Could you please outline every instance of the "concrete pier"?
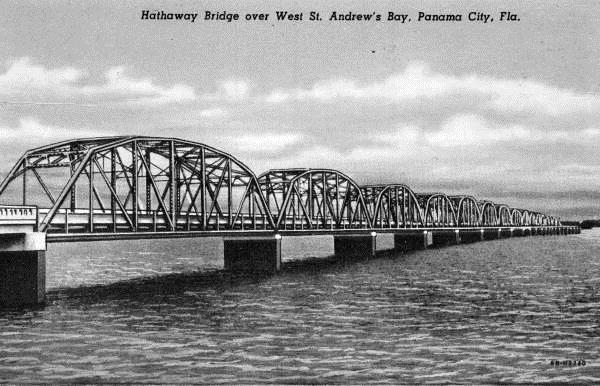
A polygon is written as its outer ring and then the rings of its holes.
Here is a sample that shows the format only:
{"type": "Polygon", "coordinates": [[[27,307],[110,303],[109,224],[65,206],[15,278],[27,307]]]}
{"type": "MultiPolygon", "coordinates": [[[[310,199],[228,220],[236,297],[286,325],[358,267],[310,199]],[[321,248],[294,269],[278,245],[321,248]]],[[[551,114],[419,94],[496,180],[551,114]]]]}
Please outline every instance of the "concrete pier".
{"type": "Polygon", "coordinates": [[[223,239],[224,251],[224,268],[229,271],[236,272],[260,274],[269,273],[275,273],[281,269],[281,236],[275,234],[274,236],[256,237],[232,237],[223,239]]]}
{"type": "Polygon", "coordinates": [[[515,237],[521,237],[525,236],[525,230],[522,228],[516,228],[512,230],[512,236],[515,237]]]}
{"type": "Polygon", "coordinates": [[[471,229],[469,230],[459,230],[460,241],[463,243],[469,243],[473,242],[482,241],[484,240],[484,232],[486,232],[482,229],[477,229],[475,230],[471,229]]]}
{"type": "Polygon", "coordinates": [[[437,247],[442,246],[459,244],[461,241],[460,232],[457,228],[456,230],[432,230],[433,245],[437,247]]]}
{"type": "Polygon", "coordinates": [[[339,256],[353,258],[368,258],[375,257],[376,253],[376,241],[377,235],[375,231],[369,234],[351,235],[334,235],[334,255],[339,256]]]}
{"type": "Polygon", "coordinates": [[[508,238],[513,236],[513,231],[515,231],[511,228],[504,228],[500,230],[500,234],[501,238],[508,238]]]}
{"type": "Polygon", "coordinates": [[[409,233],[394,234],[394,242],[396,251],[404,252],[412,250],[421,250],[427,248],[433,244],[433,237],[432,232],[426,231],[421,232],[409,233]]]}
{"type": "Polygon", "coordinates": [[[485,229],[484,230],[484,240],[492,240],[501,238],[501,230],[497,228],[487,228],[485,229]]]}
{"type": "Polygon", "coordinates": [[[0,234],[0,307],[20,307],[45,303],[45,258],[46,242],[44,233],[34,232],[26,233],[10,233],[0,234]]]}

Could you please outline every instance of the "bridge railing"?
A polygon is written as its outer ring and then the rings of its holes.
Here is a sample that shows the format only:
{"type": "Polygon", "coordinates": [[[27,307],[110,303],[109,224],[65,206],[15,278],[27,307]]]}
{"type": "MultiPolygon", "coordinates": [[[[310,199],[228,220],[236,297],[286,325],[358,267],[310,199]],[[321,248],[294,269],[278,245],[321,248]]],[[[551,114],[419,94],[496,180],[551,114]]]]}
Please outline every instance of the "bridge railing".
{"type": "MultiPolygon", "coordinates": [[[[232,229],[230,219],[227,214],[220,215],[216,214],[207,217],[205,225],[203,222],[203,218],[195,214],[181,214],[175,220],[175,231],[210,231],[233,230],[271,230],[269,218],[263,215],[249,215],[240,213],[232,229]]],[[[64,208],[58,211],[51,224],[47,229],[47,233],[90,233],[89,224],[89,210],[86,208],[73,210],[64,208]]],[[[93,213],[94,221],[93,233],[128,233],[132,232],[126,217],[121,213],[113,213],[96,209],[93,213]]],[[[152,210],[138,213],[137,232],[169,232],[173,230],[161,211],[152,210]]],[[[50,209],[40,209],[40,217],[45,216],[50,209]]],[[[133,216],[133,212],[127,211],[128,216],[133,216]]]]}
{"type": "Polygon", "coordinates": [[[37,206],[0,205],[0,233],[17,233],[37,230],[38,222],[38,210],[37,206]]]}

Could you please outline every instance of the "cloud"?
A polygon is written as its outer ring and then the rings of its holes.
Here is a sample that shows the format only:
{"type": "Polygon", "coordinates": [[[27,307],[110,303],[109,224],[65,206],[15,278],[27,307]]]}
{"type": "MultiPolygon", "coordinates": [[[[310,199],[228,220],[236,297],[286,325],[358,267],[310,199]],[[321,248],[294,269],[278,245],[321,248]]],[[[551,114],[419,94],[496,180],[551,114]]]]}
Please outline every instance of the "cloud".
{"type": "Polygon", "coordinates": [[[551,116],[555,116],[579,112],[592,112],[600,108],[600,96],[592,94],[584,94],[531,80],[502,79],[474,74],[460,76],[448,75],[434,72],[426,64],[413,62],[409,64],[403,72],[392,75],[381,81],[364,84],[348,79],[332,79],[318,82],[308,89],[275,89],[263,99],[270,103],[280,103],[292,101],[306,101],[329,102],[342,98],[360,100],[376,103],[383,101],[393,103],[462,95],[474,99],[480,106],[504,112],[542,112],[551,116]]]}
{"type": "Polygon", "coordinates": [[[257,133],[255,134],[247,134],[225,137],[225,142],[230,146],[239,151],[258,153],[267,153],[271,154],[280,152],[292,145],[299,143],[302,139],[301,134],[287,133],[257,133]]]}
{"type": "Polygon", "coordinates": [[[204,109],[200,111],[199,111],[198,115],[202,118],[211,119],[221,118],[227,116],[227,112],[223,109],[219,108],[211,108],[207,109],[204,109]]]}
{"type": "Polygon", "coordinates": [[[477,145],[486,145],[501,142],[508,142],[520,140],[531,140],[533,134],[531,130],[518,125],[505,127],[499,126],[493,127],[486,121],[478,116],[470,114],[462,114],[451,117],[448,121],[443,123],[440,130],[429,135],[427,139],[430,144],[442,147],[464,146],[477,145]]]}
{"type": "Polygon", "coordinates": [[[75,129],[43,124],[39,122],[36,118],[30,117],[26,117],[19,120],[19,125],[15,127],[5,126],[0,126],[0,136],[3,141],[12,142],[38,142],[59,139],[64,139],[90,137],[113,135],[115,133],[107,132],[102,132],[85,128],[83,129],[75,129]]]}
{"type": "Polygon", "coordinates": [[[475,114],[455,114],[440,124],[437,130],[426,131],[419,127],[412,125],[402,126],[394,131],[375,135],[374,140],[381,144],[392,145],[399,150],[415,149],[422,152],[424,146],[432,148],[446,148],[466,146],[494,146],[502,144],[553,143],[559,142],[584,144],[591,139],[600,137],[600,130],[595,128],[589,128],[582,130],[571,131],[557,130],[542,130],[517,124],[509,125],[495,123],[475,114]]]}
{"type": "Polygon", "coordinates": [[[122,66],[112,67],[105,72],[105,82],[100,84],[86,83],[87,77],[86,71],[72,67],[60,67],[50,69],[38,64],[34,64],[30,59],[25,57],[12,62],[5,73],[0,74],[0,96],[12,98],[26,98],[28,102],[46,102],[50,101],[68,102],[77,101],[91,103],[118,103],[138,105],[154,105],[189,102],[197,99],[193,87],[181,84],[175,84],[169,87],[157,85],[151,78],[136,78],[126,75],[126,68],[122,66]]]}
{"type": "Polygon", "coordinates": [[[251,85],[248,81],[237,79],[231,79],[218,82],[217,89],[215,93],[206,93],[201,96],[201,100],[213,102],[216,101],[233,103],[246,101],[250,97],[251,85]]]}

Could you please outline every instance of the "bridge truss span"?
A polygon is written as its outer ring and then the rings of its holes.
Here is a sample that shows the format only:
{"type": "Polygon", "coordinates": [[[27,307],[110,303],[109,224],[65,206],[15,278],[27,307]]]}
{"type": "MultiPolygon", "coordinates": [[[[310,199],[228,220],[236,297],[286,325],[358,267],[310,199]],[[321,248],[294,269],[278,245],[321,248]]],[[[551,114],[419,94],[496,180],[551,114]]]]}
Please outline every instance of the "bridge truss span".
{"type": "Polygon", "coordinates": [[[263,231],[268,232],[282,231],[343,232],[354,229],[363,231],[393,229],[560,226],[560,219],[533,211],[513,208],[489,201],[479,201],[471,195],[447,195],[443,193],[416,194],[405,184],[384,184],[360,186],[346,174],[332,169],[273,169],[257,177],[248,167],[230,154],[203,144],[180,139],[139,136],[121,136],[69,140],[29,150],[19,159],[0,186],[0,203],[11,205],[36,205],[36,226],[39,231],[54,234],[94,234],[99,237],[106,233],[137,234],[196,232],[205,235],[211,232],[263,231]]]}
{"type": "Polygon", "coordinates": [[[498,223],[499,226],[503,226],[503,227],[515,225],[512,220],[512,215],[511,210],[507,205],[503,204],[496,204],[497,216],[496,216],[498,223]]]}
{"type": "Polygon", "coordinates": [[[457,226],[462,227],[476,227],[481,226],[481,211],[480,206],[476,199],[472,196],[466,195],[457,195],[455,196],[449,196],[449,197],[453,204],[456,212],[457,220],[457,226]]]}
{"type": "Polygon", "coordinates": [[[416,195],[418,199],[424,215],[425,226],[434,228],[437,227],[453,227],[457,226],[457,215],[452,201],[445,193],[420,193],[416,195]]]}
{"type": "Polygon", "coordinates": [[[371,218],[372,224],[374,228],[417,228],[424,227],[423,214],[418,199],[414,193],[407,185],[401,184],[390,184],[388,185],[366,185],[361,187],[364,199],[367,205],[371,218]]]}
{"type": "Polygon", "coordinates": [[[350,177],[338,171],[329,169],[276,169],[264,173],[258,177],[260,186],[278,229],[287,230],[344,229],[371,228],[371,222],[370,215],[360,188],[350,177]]]}
{"type": "Polygon", "coordinates": [[[257,178],[249,168],[231,155],[200,143],[169,138],[130,136],[67,141],[25,152],[0,187],[0,198],[9,189],[20,185],[23,205],[36,198],[36,202],[41,202],[39,231],[54,232],[122,232],[200,230],[274,229],[272,218],[258,184],[257,178]]]}

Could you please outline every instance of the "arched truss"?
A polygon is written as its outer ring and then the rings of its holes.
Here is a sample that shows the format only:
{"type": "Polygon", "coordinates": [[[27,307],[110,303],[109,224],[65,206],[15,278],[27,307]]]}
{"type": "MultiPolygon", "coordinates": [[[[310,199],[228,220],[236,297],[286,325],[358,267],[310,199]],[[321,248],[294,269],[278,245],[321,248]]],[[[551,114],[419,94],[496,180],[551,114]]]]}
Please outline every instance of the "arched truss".
{"type": "Polygon", "coordinates": [[[361,188],[365,202],[369,210],[372,225],[376,228],[415,228],[424,226],[422,212],[417,198],[414,193],[408,186],[401,184],[392,184],[390,185],[374,185],[362,186],[361,188]]]}
{"type": "Polygon", "coordinates": [[[432,194],[416,194],[423,213],[424,222],[426,227],[451,227],[457,225],[457,217],[452,202],[449,197],[442,193],[434,193],[432,194]]]}
{"type": "Polygon", "coordinates": [[[530,225],[539,226],[555,226],[560,225],[560,222],[555,218],[551,216],[548,216],[544,214],[536,212],[532,212],[531,215],[530,225]]]}
{"type": "Polygon", "coordinates": [[[522,216],[522,224],[525,226],[533,225],[532,222],[532,214],[530,211],[526,210],[522,210],[521,212],[522,216]]]}
{"type": "Polygon", "coordinates": [[[524,220],[523,211],[519,209],[512,209],[511,214],[511,221],[512,225],[517,226],[525,226],[527,225],[525,221],[524,220]]]}
{"type": "Polygon", "coordinates": [[[477,201],[474,197],[470,196],[451,196],[449,197],[453,204],[456,212],[457,218],[457,226],[464,227],[475,227],[480,225],[481,221],[481,213],[479,205],[477,201]]]}
{"type": "Polygon", "coordinates": [[[512,226],[512,214],[511,210],[507,205],[501,204],[497,204],[496,207],[497,213],[497,217],[498,225],[501,226],[512,226]]]}
{"type": "Polygon", "coordinates": [[[480,202],[481,222],[481,226],[498,226],[499,222],[497,217],[496,206],[493,202],[488,201],[480,202]]]}
{"type": "Polygon", "coordinates": [[[278,229],[335,229],[358,228],[371,228],[371,223],[369,213],[360,189],[352,179],[339,171],[327,169],[282,169],[271,170],[259,176],[258,180],[268,206],[273,214],[278,229]]]}
{"type": "Polygon", "coordinates": [[[40,230],[51,232],[114,232],[241,229],[274,229],[273,220],[259,187],[257,178],[250,169],[229,154],[199,143],[169,138],[127,136],[66,141],[27,151],[0,186],[0,199],[4,200],[10,189],[21,190],[23,204],[34,201],[40,205],[40,230]],[[23,180],[20,188],[17,180],[23,180]]]}

